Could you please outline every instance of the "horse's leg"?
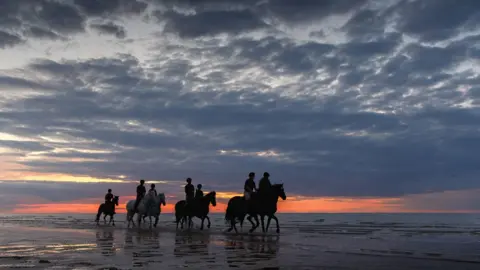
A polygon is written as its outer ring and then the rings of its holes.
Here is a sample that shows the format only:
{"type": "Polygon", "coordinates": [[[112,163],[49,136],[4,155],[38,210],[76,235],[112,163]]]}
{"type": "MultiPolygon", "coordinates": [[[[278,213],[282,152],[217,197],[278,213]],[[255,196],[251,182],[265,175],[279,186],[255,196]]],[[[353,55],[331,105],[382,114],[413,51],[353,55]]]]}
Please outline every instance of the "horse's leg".
{"type": "Polygon", "coordinates": [[[148,227],[152,228],[152,218],[150,214],[149,216],[150,226],[148,227]]]}
{"type": "Polygon", "coordinates": [[[156,229],[159,219],[159,215],[156,215],[155,220],[154,226],[156,229]]]}
{"type": "Polygon", "coordinates": [[[139,227],[141,227],[141,223],[142,217],[141,213],[137,213],[137,222],[139,227]]]}
{"type": "Polygon", "coordinates": [[[264,218],[266,216],[262,215],[261,214],[260,219],[262,227],[262,232],[265,233],[265,229],[264,218]]]}
{"type": "Polygon", "coordinates": [[[134,219],[135,213],[133,213],[132,215],[131,213],[130,219],[132,223],[133,226],[136,227],[136,222],[135,224],[134,219]]]}
{"type": "Polygon", "coordinates": [[[273,215],[270,217],[276,221],[276,223],[277,231],[276,229],[277,234],[280,233],[280,230],[278,218],[274,215],[273,215]]]}
{"type": "Polygon", "coordinates": [[[237,231],[235,227],[235,221],[234,223],[235,218],[232,218],[230,221],[230,227],[227,231],[227,232],[231,232],[234,228],[236,233],[237,231]]]}
{"type": "Polygon", "coordinates": [[[270,223],[272,219],[272,215],[269,215],[267,221],[266,227],[266,231],[267,233],[270,225],[270,223]]]}
{"type": "Polygon", "coordinates": [[[209,217],[207,216],[204,217],[208,220],[206,221],[208,221],[207,228],[210,228],[211,227],[211,223],[209,217]]]}
{"type": "Polygon", "coordinates": [[[245,217],[243,217],[241,218],[239,224],[240,222],[241,231],[243,231],[243,224],[245,217]]]}
{"type": "Polygon", "coordinates": [[[203,230],[204,226],[205,217],[202,217],[201,219],[202,223],[201,221],[201,226],[200,230],[203,230]]]}
{"type": "Polygon", "coordinates": [[[110,221],[112,222],[112,226],[115,226],[114,215],[114,213],[111,217],[110,221]]]}
{"type": "Polygon", "coordinates": [[[247,218],[252,225],[252,228],[248,231],[251,233],[255,230],[258,225],[255,224],[252,219],[253,218],[250,214],[247,218]]]}
{"type": "Polygon", "coordinates": [[[257,215],[255,215],[254,218],[256,223],[255,228],[256,230],[260,225],[260,223],[257,215]]]}

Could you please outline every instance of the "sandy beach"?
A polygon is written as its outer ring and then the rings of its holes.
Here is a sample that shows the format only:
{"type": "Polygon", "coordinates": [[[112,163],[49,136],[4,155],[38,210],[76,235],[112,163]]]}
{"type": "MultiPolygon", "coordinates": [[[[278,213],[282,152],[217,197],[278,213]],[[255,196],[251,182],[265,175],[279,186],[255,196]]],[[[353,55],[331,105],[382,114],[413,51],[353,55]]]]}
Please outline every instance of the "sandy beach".
{"type": "Polygon", "coordinates": [[[126,228],[122,221],[115,227],[102,225],[96,228],[88,218],[77,218],[71,217],[11,218],[3,218],[0,229],[0,268],[33,269],[221,269],[231,268],[244,269],[476,269],[480,266],[480,249],[479,238],[475,235],[477,228],[467,227],[471,230],[466,232],[464,228],[424,228],[423,232],[405,225],[385,224],[343,224],[323,222],[317,225],[296,223],[296,226],[286,224],[280,234],[243,233],[237,234],[224,232],[220,216],[215,217],[215,226],[208,230],[201,231],[196,228],[190,231],[177,231],[168,216],[164,216],[161,225],[157,228],[126,228]]]}

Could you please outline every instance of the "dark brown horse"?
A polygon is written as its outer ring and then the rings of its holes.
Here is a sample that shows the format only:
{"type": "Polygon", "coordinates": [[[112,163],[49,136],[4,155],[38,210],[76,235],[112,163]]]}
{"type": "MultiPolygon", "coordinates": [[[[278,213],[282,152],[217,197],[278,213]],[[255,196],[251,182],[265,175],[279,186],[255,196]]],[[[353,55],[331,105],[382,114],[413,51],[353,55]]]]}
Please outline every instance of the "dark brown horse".
{"type": "Polygon", "coordinates": [[[175,212],[177,228],[179,223],[181,222],[181,229],[183,229],[183,225],[185,221],[188,221],[188,228],[191,228],[192,224],[192,218],[195,217],[200,218],[202,222],[200,230],[203,230],[204,226],[204,220],[207,219],[208,223],[207,228],[210,228],[211,224],[210,220],[208,216],[210,203],[215,207],[216,205],[216,192],[212,191],[201,198],[193,200],[191,205],[186,205],[186,201],[184,200],[177,202],[175,206],[175,212]]]}
{"type": "Polygon", "coordinates": [[[111,222],[114,227],[115,225],[114,217],[115,213],[115,206],[118,206],[119,202],[119,196],[114,196],[112,203],[108,204],[104,203],[100,204],[99,209],[98,207],[97,215],[95,220],[98,226],[99,224],[100,217],[103,212],[104,216],[104,223],[106,223],[106,219],[107,215],[111,217],[110,218],[109,225],[111,222]]]}
{"type": "Polygon", "coordinates": [[[276,220],[277,230],[276,230],[278,234],[280,231],[279,223],[275,214],[277,210],[278,197],[286,201],[286,195],[284,189],[283,184],[274,184],[268,193],[261,197],[257,194],[251,198],[251,201],[247,203],[244,197],[236,196],[230,199],[226,211],[225,220],[230,222],[229,232],[233,230],[237,231],[236,225],[237,221],[242,225],[245,218],[248,214],[248,219],[252,225],[252,228],[248,232],[253,232],[259,225],[258,215],[260,218],[262,226],[262,231],[265,233],[268,229],[272,219],[276,220]],[[266,229],[264,223],[264,216],[268,217],[266,229]],[[255,223],[251,220],[255,218],[255,223]]]}

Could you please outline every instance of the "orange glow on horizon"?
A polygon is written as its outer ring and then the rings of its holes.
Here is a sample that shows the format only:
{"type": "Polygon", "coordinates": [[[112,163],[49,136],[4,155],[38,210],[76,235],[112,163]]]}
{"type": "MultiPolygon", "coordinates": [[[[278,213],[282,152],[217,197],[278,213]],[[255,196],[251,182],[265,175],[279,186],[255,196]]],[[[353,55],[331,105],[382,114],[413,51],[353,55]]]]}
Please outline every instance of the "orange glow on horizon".
{"type": "MultiPolygon", "coordinates": [[[[14,209],[10,213],[19,214],[69,214],[73,213],[84,214],[96,214],[98,210],[99,204],[75,203],[50,203],[46,204],[29,204],[19,205],[14,209]]],[[[210,212],[217,213],[224,212],[226,208],[226,204],[221,203],[217,203],[216,207],[210,206],[210,212]]],[[[169,204],[167,203],[164,207],[162,204],[161,209],[162,213],[173,213],[175,204],[169,204]]],[[[116,208],[116,214],[126,214],[126,204],[120,204],[116,208]]]]}
{"type": "MultiPolygon", "coordinates": [[[[278,213],[443,213],[447,212],[454,213],[477,213],[480,211],[460,210],[451,211],[435,210],[424,211],[413,209],[408,209],[404,208],[399,199],[392,198],[380,199],[365,199],[335,198],[337,199],[325,198],[299,199],[292,198],[292,200],[282,201],[278,202],[278,213]]],[[[87,214],[96,214],[100,203],[82,203],[78,201],[73,201],[69,203],[51,203],[23,204],[19,205],[8,213],[21,214],[70,214],[74,213],[87,214]]],[[[224,213],[228,204],[217,201],[216,207],[210,206],[210,212],[215,213],[224,213]]],[[[166,206],[162,206],[162,213],[174,213],[174,208],[175,203],[167,203],[166,206]]],[[[116,209],[117,214],[126,214],[125,207],[126,203],[121,203],[116,209]]],[[[129,199],[135,199],[132,195],[129,199]]]]}

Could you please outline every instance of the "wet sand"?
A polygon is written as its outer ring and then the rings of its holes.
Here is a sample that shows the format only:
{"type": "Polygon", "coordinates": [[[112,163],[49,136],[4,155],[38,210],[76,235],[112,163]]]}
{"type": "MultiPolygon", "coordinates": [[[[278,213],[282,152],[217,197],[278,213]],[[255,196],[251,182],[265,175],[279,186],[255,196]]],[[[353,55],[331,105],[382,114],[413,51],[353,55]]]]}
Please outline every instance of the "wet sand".
{"type": "MultiPolygon", "coordinates": [[[[458,238],[449,245],[444,235],[439,243],[430,235],[426,241],[404,237],[391,241],[387,237],[373,236],[371,232],[359,228],[347,230],[338,226],[304,226],[295,232],[287,229],[279,235],[271,233],[267,235],[242,233],[238,235],[213,228],[203,231],[196,229],[189,231],[177,231],[172,224],[152,229],[124,228],[121,223],[117,228],[106,226],[96,227],[92,225],[86,228],[77,222],[68,222],[61,225],[39,227],[39,223],[17,224],[5,223],[0,226],[0,268],[33,269],[177,269],[181,268],[196,269],[225,269],[229,268],[246,269],[387,269],[480,269],[480,255],[477,235],[468,239],[473,240],[472,245],[459,244],[458,238]],[[448,253],[453,250],[462,252],[463,256],[453,256],[448,253]]],[[[370,224],[368,228],[375,227],[370,224]]]]}

